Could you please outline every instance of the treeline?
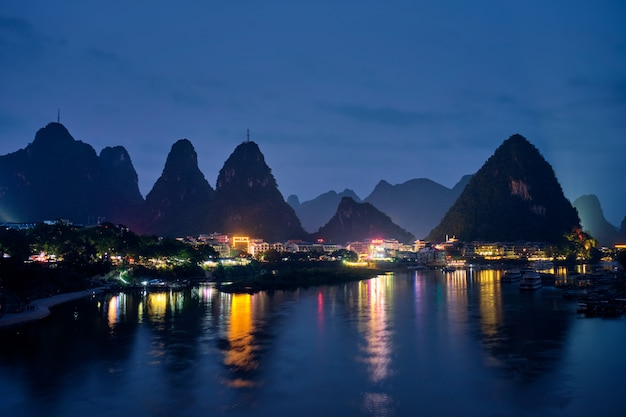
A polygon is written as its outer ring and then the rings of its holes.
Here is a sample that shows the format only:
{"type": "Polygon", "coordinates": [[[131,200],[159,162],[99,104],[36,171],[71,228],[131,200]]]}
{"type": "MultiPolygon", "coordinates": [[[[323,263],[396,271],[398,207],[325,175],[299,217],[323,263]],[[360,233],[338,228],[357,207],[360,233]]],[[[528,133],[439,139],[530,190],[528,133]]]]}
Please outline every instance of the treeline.
{"type": "Polygon", "coordinates": [[[218,256],[214,249],[207,245],[192,246],[176,239],[137,235],[124,226],[105,223],[95,227],[84,228],[61,223],[49,224],[41,223],[30,229],[19,230],[7,228],[0,228],[0,286],[24,298],[34,298],[58,292],[72,291],[87,288],[90,284],[88,278],[109,273],[117,268],[132,267],[137,273],[159,275],[167,274],[180,275],[199,275],[203,273],[198,265],[201,261],[218,256]]]}

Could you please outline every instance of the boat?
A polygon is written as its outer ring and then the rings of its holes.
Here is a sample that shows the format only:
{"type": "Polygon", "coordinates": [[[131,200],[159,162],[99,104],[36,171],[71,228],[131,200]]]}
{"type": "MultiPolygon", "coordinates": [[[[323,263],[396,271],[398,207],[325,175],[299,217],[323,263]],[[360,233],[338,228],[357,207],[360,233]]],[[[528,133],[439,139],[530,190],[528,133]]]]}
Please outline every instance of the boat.
{"type": "Polygon", "coordinates": [[[577,314],[583,314],[587,317],[602,317],[607,318],[614,317],[619,317],[626,312],[626,304],[624,299],[616,299],[610,300],[606,299],[602,300],[596,300],[586,299],[578,302],[577,314]]]}
{"type": "Polygon", "coordinates": [[[520,290],[535,290],[541,288],[543,285],[541,277],[537,272],[533,271],[526,271],[522,276],[519,286],[520,290]]]}
{"type": "Polygon", "coordinates": [[[452,272],[456,271],[456,268],[454,266],[446,266],[442,268],[443,273],[452,272]]]}
{"type": "Polygon", "coordinates": [[[507,270],[501,278],[502,283],[503,282],[515,282],[521,280],[522,276],[522,272],[518,269],[510,269],[512,270],[507,270]]]}

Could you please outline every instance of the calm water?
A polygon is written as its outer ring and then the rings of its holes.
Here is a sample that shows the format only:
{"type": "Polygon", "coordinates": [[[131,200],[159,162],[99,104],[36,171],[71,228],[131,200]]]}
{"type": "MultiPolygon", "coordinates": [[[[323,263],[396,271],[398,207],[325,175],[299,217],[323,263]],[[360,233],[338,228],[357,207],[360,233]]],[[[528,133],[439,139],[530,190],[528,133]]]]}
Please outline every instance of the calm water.
{"type": "Polygon", "coordinates": [[[575,303],[563,300],[558,289],[546,287],[534,293],[520,293],[515,284],[499,284],[499,271],[455,272],[426,271],[395,274],[343,285],[250,295],[223,294],[206,285],[176,293],[118,294],[58,306],[51,317],[18,330],[0,333],[0,416],[211,416],[215,415],[312,416],[626,416],[624,392],[626,373],[626,319],[586,319],[577,317],[575,303]]]}

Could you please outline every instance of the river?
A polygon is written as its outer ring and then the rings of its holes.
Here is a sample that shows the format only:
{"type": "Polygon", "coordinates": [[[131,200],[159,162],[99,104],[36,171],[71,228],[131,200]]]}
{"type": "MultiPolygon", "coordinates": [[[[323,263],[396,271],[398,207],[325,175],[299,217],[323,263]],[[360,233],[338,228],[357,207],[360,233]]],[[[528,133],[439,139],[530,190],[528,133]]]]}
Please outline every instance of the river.
{"type": "Polygon", "coordinates": [[[623,388],[626,375],[626,319],[582,318],[576,314],[576,303],[563,299],[560,290],[548,286],[531,293],[520,292],[515,284],[500,283],[500,271],[484,270],[446,273],[431,270],[395,273],[360,282],[287,291],[263,292],[252,295],[221,293],[208,284],[174,292],[101,295],[56,306],[50,317],[29,325],[0,332],[0,416],[14,416],[272,416],[626,416],[623,388]]]}

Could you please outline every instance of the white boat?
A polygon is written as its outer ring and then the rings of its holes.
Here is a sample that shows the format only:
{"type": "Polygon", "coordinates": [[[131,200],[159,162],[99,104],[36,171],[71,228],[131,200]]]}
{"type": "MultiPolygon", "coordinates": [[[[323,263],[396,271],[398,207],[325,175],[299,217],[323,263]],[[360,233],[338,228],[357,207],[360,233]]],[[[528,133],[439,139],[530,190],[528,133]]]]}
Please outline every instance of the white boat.
{"type": "Polygon", "coordinates": [[[541,277],[538,272],[532,271],[526,271],[522,276],[519,286],[520,290],[535,290],[541,288],[543,285],[541,277]]]}
{"type": "Polygon", "coordinates": [[[512,270],[507,270],[501,278],[502,283],[503,282],[515,282],[521,280],[522,276],[522,272],[518,269],[510,269],[512,270]]]}

